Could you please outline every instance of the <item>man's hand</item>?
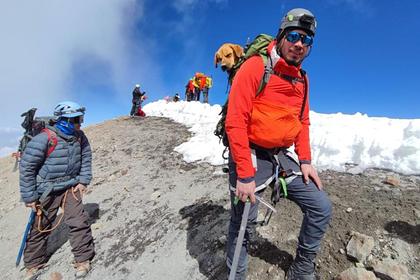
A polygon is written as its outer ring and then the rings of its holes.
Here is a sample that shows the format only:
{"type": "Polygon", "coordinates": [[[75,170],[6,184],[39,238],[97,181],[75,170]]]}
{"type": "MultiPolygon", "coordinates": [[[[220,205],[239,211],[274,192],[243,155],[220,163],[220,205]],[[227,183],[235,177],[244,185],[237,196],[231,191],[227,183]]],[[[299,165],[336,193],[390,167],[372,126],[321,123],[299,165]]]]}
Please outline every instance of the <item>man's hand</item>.
{"type": "Polygon", "coordinates": [[[79,183],[79,184],[74,187],[72,191],[74,192],[72,193],[76,193],[78,190],[80,193],[80,197],[82,198],[85,193],[86,193],[87,187],[84,185],[79,183]]]}
{"type": "Polygon", "coordinates": [[[236,185],[236,189],[235,193],[238,198],[245,203],[249,196],[251,203],[255,204],[254,203],[256,202],[255,195],[256,184],[255,181],[254,181],[247,183],[241,183],[241,182],[237,180],[236,185]]]}
{"type": "Polygon", "coordinates": [[[36,206],[36,202],[33,202],[29,203],[25,203],[25,206],[29,208],[33,208],[31,209],[36,212],[37,211],[36,206]]]}
{"type": "Polygon", "coordinates": [[[320,190],[324,189],[323,188],[322,183],[314,167],[310,164],[301,164],[300,168],[301,168],[302,173],[304,182],[305,184],[309,184],[309,179],[312,179],[315,184],[318,188],[320,190]]]}

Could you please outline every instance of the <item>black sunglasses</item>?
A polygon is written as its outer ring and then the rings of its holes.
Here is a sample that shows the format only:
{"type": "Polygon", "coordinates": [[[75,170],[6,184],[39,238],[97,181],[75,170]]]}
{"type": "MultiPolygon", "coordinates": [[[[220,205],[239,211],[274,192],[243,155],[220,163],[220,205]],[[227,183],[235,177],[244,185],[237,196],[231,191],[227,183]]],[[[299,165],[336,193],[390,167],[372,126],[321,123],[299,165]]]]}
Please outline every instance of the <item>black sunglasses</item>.
{"type": "Polygon", "coordinates": [[[82,124],[84,121],[84,116],[76,116],[78,117],[71,118],[73,123],[76,124],[82,124]]]}

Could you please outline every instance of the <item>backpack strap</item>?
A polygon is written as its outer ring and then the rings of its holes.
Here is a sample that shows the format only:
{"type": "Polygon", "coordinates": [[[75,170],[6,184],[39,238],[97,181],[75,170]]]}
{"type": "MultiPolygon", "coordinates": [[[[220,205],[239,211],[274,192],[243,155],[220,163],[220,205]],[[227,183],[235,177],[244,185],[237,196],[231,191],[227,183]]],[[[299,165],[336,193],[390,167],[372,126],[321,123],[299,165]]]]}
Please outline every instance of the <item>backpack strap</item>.
{"type": "Polygon", "coordinates": [[[303,119],[303,114],[305,109],[308,93],[308,83],[306,73],[306,71],[302,69],[300,69],[301,74],[303,78],[304,86],[304,96],[302,105],[300,115],[300,121],[304,120],[303,119]]]}
{"type": "Polygon", "coordinates": [[[263,59],[264,67],[264,72],[259,85],[256,95],[256,97],[261,93],[267,84],[272,74],[274,73],[273,68],[272,61],[271,57],[265,55],[261,55],[259,56],[263,59]]]}
{"type": "Polygon", "coordinates": [[[50,155],[54,150],[57,145],[58,142],[57,135],[55,132],[47,128],[45,128],[41,131],[44,132],[47,134],[48,142],[48,147],[46,155],[46,157],[49,157],[50,155]]]}

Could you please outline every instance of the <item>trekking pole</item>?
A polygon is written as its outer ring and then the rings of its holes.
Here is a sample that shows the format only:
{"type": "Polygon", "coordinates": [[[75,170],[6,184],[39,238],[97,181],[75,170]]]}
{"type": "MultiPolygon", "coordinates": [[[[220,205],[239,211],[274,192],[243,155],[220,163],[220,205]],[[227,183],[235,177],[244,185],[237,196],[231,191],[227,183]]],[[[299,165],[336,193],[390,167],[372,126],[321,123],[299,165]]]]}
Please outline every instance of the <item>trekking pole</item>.
{"type": "Polygon", "coordinates": [[[20,160],[20,152],[14,152],[12,155],[13,158],[14,156],[15,160],[14,166],[12,172],[16,172],[17,171],[20,160]]]}
{"type": "Polygon", "coordinates": [[[32,209],[29,218],[21,243],[18,254],[16,260],[16,267],[18,267],[20,263],[23,252],[25,248],[27,239],[32,225],[34,221],[36,212],[33,210],[32,209]]]}
{"type": "MultiPolygon", "coordinates": [[[[245,205],[240,226],[240,230],[238,234],[237,240],[235,248],[234,256],[231,267],[229,276],[229,280],[234,280],[236,275],[238,263],[239,263],[239,258],[245,233],[246,228],[248,220],[251,204],[249,200],[245,201],[245,205]]],[[[235,205],[238,201],[238,198],[235,198],[235,205]]]]}

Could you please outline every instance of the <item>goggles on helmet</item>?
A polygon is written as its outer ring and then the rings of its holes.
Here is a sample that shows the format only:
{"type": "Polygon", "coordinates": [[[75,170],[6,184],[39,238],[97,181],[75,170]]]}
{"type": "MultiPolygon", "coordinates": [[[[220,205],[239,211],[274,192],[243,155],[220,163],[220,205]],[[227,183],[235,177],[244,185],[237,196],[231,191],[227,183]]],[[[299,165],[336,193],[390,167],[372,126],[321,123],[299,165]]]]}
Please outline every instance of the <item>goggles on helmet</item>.
{"type": "Polygon", "coordinates": [[[288,42],[293,43],[299,42],[297,41],[300,40],[304,46],[311,46],[313,43],[313,37],[308,35],[302,34],[296,31],[290,31],[285,37],[288,42]]]}
{"type": "Polygon", "coordinates": [[[73,123],[78,124],[82,124],[84,121],[84,116],[82,115],[83,116],[74,117],[73,119],[73,123]]]}

